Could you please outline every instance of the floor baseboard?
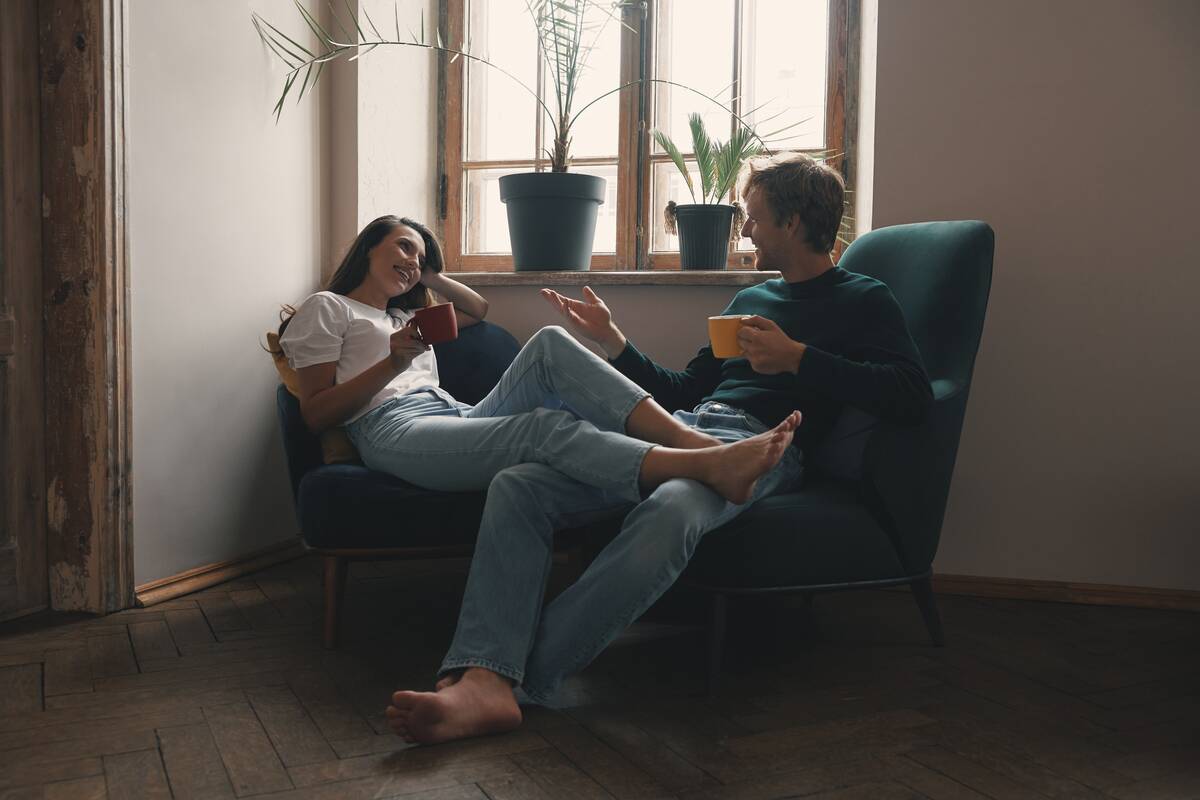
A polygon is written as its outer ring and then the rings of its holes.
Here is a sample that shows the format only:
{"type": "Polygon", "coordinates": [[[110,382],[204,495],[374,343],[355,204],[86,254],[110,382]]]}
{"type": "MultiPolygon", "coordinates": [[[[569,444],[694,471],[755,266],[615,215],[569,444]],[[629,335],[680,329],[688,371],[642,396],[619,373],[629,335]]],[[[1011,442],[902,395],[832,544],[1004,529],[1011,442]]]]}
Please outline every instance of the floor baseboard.
{"type": "Polygon", "coordinates": [[[182,596],[303,555],[307,552],[305,545],[297,538],[233,559],[203,566],[137,586],[135,592],[137,606],[146,607],[182,596]]]}
{"type": "Polygon", "coordinates": [[[934,574],[932,580],[935,593],[1014,599],[1194,611],[1200,611],[1200,592],[1196,591],[1084,583],[943,574],[934,574]]]}

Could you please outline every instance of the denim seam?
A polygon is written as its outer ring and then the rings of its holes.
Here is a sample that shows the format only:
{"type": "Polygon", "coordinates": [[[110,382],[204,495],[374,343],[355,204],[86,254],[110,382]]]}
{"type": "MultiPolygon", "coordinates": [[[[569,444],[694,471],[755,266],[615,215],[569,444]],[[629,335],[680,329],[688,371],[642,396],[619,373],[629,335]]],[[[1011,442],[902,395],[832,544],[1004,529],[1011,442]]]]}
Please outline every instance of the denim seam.
{"type": "Polygon", "coordinates": [[[483,668],[514,681],[517,686],[521,685],[524,675],[523,670],[517,669],[488,658],[474,657],[461,657],[444,661],[435,676],[439,679],[451,671],[470,668],[483,668]]]}

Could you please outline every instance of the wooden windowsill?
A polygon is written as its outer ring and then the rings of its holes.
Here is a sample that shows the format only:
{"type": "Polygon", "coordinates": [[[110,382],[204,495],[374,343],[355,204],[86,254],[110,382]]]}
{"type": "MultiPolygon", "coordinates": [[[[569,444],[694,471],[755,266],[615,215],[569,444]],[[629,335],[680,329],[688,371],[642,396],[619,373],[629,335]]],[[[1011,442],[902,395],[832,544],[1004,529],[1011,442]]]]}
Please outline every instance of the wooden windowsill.
{"type": "Polygon", "coordinates": [[[448,272],[447,275],[469,286],[603,286],[720,286],[741,287],[752,286],[781,275],[777,272],[760,272],[749,270],[646,270],[642,271],[547,271],[507,272],[448,272]]]}

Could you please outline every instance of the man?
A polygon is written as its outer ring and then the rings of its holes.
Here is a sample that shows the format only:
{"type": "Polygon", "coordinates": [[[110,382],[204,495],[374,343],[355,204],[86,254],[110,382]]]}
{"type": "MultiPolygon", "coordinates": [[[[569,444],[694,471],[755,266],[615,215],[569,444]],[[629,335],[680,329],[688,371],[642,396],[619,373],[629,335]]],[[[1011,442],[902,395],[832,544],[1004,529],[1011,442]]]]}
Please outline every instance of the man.
{"type": "Polygon", "coordinates": [[[548,703],[564,677],[582,669],[676,580],[704,534],[728,522],[761,497],[799,485],[802,453],[818,445],[847,405],[898,422],[920,420],[933,399],[929,381],[896,301],[884,283],[837,268],[831,257],[842,215],[845,188],[838,172],[806,156],[791,154],[752,164],[744,190],[747,218],[741,233],[755,244],[756,270],[781,272],[781,277],[740,291],[723,313],[747,315],[737,337],[743,356],[721,360],[705,346],[682,372],[661,368],[627,341],[602,299],[587,287],[581,302],[544,289],[542,293],[572,332],[599,345],[614,366],[692,428],[729,442],[767,431],[798,409],[803,415],[790,452],[755,484],[752,498],[742,505],[728,502],[697,481],[678,479],[663,483],[629,511],[619,532],[578,580],[542,609],[555,530],[581,524],[629,504],[536,463],[500,472],[491,485],[455,639],[446,658],[436,692],[397,692],[387,712],[392,729],[409,741],[434,742],[506,730],[519,726],[521,714],[511,688],[517,684],[533,702],[548,703]],[[489,519],[521,520],[519,528],[497,529],[489,519]]]}

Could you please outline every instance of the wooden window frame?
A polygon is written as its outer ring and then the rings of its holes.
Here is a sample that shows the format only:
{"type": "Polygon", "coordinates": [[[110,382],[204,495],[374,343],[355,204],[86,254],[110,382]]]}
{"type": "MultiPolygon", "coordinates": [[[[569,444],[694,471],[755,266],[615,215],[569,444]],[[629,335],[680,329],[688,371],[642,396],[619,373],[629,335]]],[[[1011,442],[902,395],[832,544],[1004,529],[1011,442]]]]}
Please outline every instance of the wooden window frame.
{"type": "MultiPolygon", "coordinates": [[[[678,251],[651,251],[651,175],[654,164],[670,160],[667,156],[654,154],[647,121],[653,119],[653,90],[645,83],[624,87],[618,97],[617,205],[618,209],[616,252],[592,255],[591,270],[680,270],[678,251]]],[[[455,272],[512,272],[512,254],[477,254],[464,252],[463,224],[465,59],[441,55],[438,68],[438,139],[444,144],[438,149],[437,228],[444,246],[448,270],[455,272]]],[[[829,0],[825,149],[836,151],[830,161],[841,170],[849,190],[854,176],[859,46],[859,0],[829,0]]],[[[654,62],[658,3],[629,3],[622,6],[620,85],[633,83],[639,75],[649,73],[654,62]]],[[[439,0],[439,25],[449,42],[464,42],[466,0],[439,0]]],[[[742,20],[744,16],[744,0],[735,0],[736,16],[733,103],[737,113],[742,20]]],[[[472,169],[528,168],[529,160],[470,161],[472,169]]],[[[753,270],[753,257],[749,251],[734,251],[729,254],[727,270],[753,270]]],[[[572,167],[612,163],[611,158],[573,158],[572,167]]],[[[847,218],[854,218],[853,191],[848,191],[847,218]]],[[[834,254],[839,257],[844,245],[840,242],[834,254]]]]}

